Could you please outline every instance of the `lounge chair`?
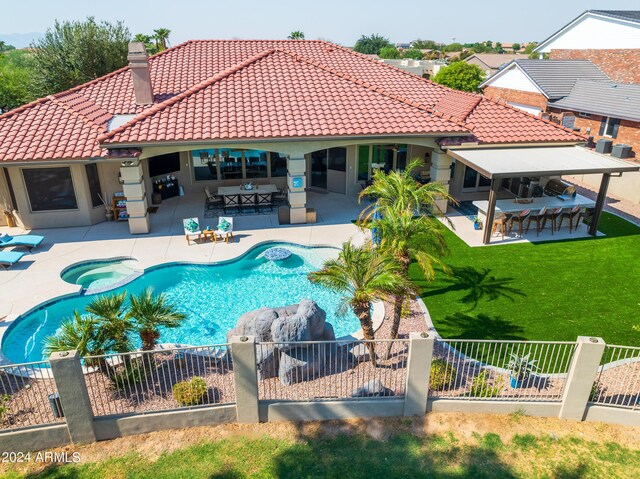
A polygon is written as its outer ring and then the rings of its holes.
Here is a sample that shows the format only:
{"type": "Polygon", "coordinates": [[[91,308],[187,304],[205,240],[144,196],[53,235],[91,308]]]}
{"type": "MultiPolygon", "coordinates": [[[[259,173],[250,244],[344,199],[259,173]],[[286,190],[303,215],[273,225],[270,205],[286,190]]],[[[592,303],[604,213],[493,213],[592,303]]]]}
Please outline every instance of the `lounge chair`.
{"type": "Polygon", "coordinates": [[[7,234],[1,235],[0,233],[0,248],[11,247],[25,247],[31,250],[36,247],[40,245],[44,239],[44,237],[39,235],[21,235],[11,236],[7,234]]]}
{"type": "Polygon", "coordinates": [[[20,259],[26,254],[22,252],[10,251],[0,251],[0,266],[4,267],[5,270],[20,261],[20,259]]]}
{"type": "Polygon", "coordinates": [[[190,240],[193,238],[195,243],[195,239],[200,239],[202,236],[202,232],[200,228],[199,221],[197,217],[193,218],[183,219],[183,227],[186,239],[188,244],[190,244],[190,240]]]}
{"type": "Polygon", "coordinates": [[[217,235],[222,239],[224,237],[226,243],[228,243],[230,237],[233,238],[233,217],[223,217],[221,216],[217,225],[215,233],[217,235]]]}

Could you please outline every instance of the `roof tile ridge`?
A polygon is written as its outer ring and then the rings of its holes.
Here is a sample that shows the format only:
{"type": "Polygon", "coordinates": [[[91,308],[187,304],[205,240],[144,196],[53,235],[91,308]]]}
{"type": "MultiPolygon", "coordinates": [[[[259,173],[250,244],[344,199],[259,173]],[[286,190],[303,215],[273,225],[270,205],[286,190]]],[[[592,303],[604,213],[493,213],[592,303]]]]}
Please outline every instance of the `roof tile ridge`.
{"type": "Polygon", "coordinates": [[[362,59],[378,65],[382,65],[397,72],[399,72],[403,74],[422,81],[439,89],[462,94],[466,96],[480,96],[479,94],[453,89],[437,83],[425,78],[419,77],[413,74],[394,66],[369,57],[346,47],[328,42],[324,42],[328,44],[343,50],[362,59]]]}
{"type": "Polygon", "coordinates": [[[505,102],[499,101],[485,97],[482,97],[486,100],[497,105],[508,108],[516,112],[543,122],[550,125],[584,139],[587,139],[588,137],[577,133],[573,130],[551,121],[537,116],[527,112],[519,109],[505,102]]]}
{"type": "Polygon", "coordinates": [[[395,100],[400,101],[412,107],[425,111],[430,114],[447,120],[466,129],[468,129],[464,123],[457,120],[449,120],[441,113],[428,106],[408,99],[400,95],[389,92],[383,88],[356,77],[350,75],[334,68],[328,66],[317,60],[313,60],[296,53],[280,49],[274,50],[288,55],[297,60],[319,68],[323,70],[364,87],[370,90],[395,100]]]}
{"type": "Polygon", "coordinates": [[[0,114],[0,120],[7,118],[20,113],[39,104],[44,103],[51,100],[47,97],[42,97],[25,104],[12,109],[0,114]]]}
{"type": "Polygon", "coordinates": [[[92,127],[97,129],[101,132],[105,132],[105,128],[94,122],[90,120],[84,115],[54,96],[55,95],[50,95],[45,97],[53,102],[56,105],[61,107],[68,112],[74,116],[78,117],[85,123],[92,127]]]}
{"type": "Polygon", "coordinates": [[[170,98],[162,102],[152,105],[126,123],[98,137],[98,141],[101,142],[106,140],[125,130],[131,126],[178,102],[187,97],[192,95],[213,84],[243,69],[261,59],[273,54],[277,50],[273,49],[269,49],[251,57],[189,88],[181,93],[170,98]]]}

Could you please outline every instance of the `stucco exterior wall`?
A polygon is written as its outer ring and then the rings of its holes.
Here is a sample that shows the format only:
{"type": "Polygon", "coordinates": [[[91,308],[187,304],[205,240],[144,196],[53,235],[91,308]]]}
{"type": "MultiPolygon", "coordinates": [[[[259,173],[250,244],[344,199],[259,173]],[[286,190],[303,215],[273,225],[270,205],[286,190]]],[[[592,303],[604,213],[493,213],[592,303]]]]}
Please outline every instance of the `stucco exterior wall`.
{"type": "Polygon", "coordinates": [[[89,187],[84,163],[44,165],[48,167],[66,167],[70,168],[72,180],[77,202],[77,209],[32,212],[22,172],[22,169],[44,167],[40,165],[28,165],[8,168],[16,199],[18,212],[17,217],[19,226],[28,229],[59,227],[88,226],[105,220],[104,211],[104,206],[93,207],[89,193],[89,187]]]}
{"type": "Polygon", "coordinates": [[[550,52],[550,59],[555,60],[590,60],[595,64],[608,76],[613,80],[617,82],[632,83],[640,83],[640,48],[634,49],[555,49],[550,52]]]}

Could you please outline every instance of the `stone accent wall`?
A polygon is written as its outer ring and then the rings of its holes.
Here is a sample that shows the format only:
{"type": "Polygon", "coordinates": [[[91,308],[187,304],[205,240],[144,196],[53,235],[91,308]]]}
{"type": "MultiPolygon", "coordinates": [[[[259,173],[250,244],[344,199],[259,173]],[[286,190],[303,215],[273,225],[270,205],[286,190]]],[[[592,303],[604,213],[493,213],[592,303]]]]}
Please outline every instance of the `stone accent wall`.
{"type": "Polygon", "coordinates": [[[620,49],[610,50],[589,49],[585,50],[552,50],[550,53],[550,59],[555,60],[577,60],[582,59],[591,61],[595,64],[607,75],[616,82],[633,83],[640,83],[640,49],[620,49]]]}
{"type": "Polygon", "coordinates": [[[545,96],[540,93],[527,92],[523,91],[496,87],[488,86],[483,89],[483,93],[487,98],[507,102],[511,102],[534,106],[542,109],[542,111],[546,111],[547,107],[547,100],[545,96]]]}
{"type": "MultiPolygon", "coordinates": [[[[575,115],[575,128],[579,128],[581,134],[593,136],[595,141],[603,137],[598,135],[603,117],[598,115],[593,115],[589,118],[585,118],[578,116],[578,111],[570,112],[551,109],[551,113],[552,119],[561,122],[564,115],[571,114],[575,115]]],[[[640,155],[640,122],[635,122],[627,120],[621,120],[617,136],[616,138],[607,138],[612,139],[614,144],[625,144],[632,147],[632,153],[637,159],[640,155]]]]}

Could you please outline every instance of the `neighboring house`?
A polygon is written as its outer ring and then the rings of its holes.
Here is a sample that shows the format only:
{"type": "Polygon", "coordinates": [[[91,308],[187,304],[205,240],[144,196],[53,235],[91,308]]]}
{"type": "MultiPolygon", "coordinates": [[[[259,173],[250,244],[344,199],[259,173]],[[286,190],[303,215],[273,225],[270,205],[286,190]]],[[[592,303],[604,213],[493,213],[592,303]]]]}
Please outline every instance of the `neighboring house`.
{"type": "Polygon", "coordinates": [[[513,61],[480,85],[485,96],[492,99],[503,101],[515,107],[535,115],[539,115],[547,110],[548,104],[568,95],[578,79],[584,79],[604,81],[610,80],[600,69],[588,60],[561,61],[520,59],[513,61]]]}
{"type": "Polygon", "coordinates": [[[625,84],[603,81],[578,80],[568,96],[549,104],[549,111],[562,117],[564,125],[580,131],[584,136],[592,136],[595,141],[602,138],[612,139],[617,143],[622,143],[632,146],[635,153],[640,153],[640,84],[625,84]]]}
{"type": "MultiPolygon", "coordinates": [[[[106,220],[99,194],[125,191],[130,233],[149,233],[152,223],[148,211],[154,189],[170,174],[171,189],[165,188],[162,193],[177,193],[179,183],[186,195],[204,199],[203,189],[260,180],[286,189],[291,223],[306,222],[308,187],[355,196],[375,168],[403,169],[411,158],[423,158],[426,163],[419,173],[447,185],[458,198],[486,197],[488,184],[500,188],[501,182],[486,177],[469,162],[453,158],[450,152],[457,148],[459,159],[472,150],[509,147],[514,171],[523,171],[519,151],[541,145],[534,154],[558,171],[554,156],[571,149],[571,158],[594,154],[575,147],[585,139],[565,128],[478,95],[449,89],[326,41],[270,41],[202,40],[188,41],[148,58],[143,43],[130,44],[129,66],[69,90],[43,98],[0,115],[0,199],[15,210],[20,226],[34,228],[90,225],[106,220]]],[[[598,167],[601,174],[628,169],[616,165],[598,167]]],[[[447,209],[444,200],[438,206],[447,209]]]]}
{"type": "Polygon", "coordinates": [[[527,55],[513,54],[481,53],[476,53],[464,59],[465,62],[479,66],[484,71],[487,78],[488,78],[500,70],[504,66],[510,62],[517,59],[526,59],[527,55]]]}
{"type": "Polygon", "coordinates": [[[587,59],[597,65],[615,82],[640,83],[640,11],[598,10],[587,10],[538,45],[534,51],[541,54],[548,53],[551,59],[565,60],[587,59]]]}
{"type": "Polygon", "coordinates": [[[433,60],[394,59],[379,59],[379,61],[424,78],[429,78],[437,72],[441,66],[447,66],[444,62],[433,60]]]}

